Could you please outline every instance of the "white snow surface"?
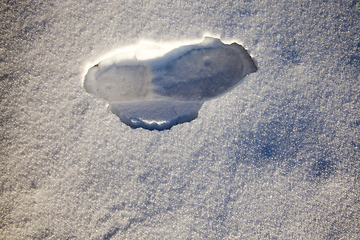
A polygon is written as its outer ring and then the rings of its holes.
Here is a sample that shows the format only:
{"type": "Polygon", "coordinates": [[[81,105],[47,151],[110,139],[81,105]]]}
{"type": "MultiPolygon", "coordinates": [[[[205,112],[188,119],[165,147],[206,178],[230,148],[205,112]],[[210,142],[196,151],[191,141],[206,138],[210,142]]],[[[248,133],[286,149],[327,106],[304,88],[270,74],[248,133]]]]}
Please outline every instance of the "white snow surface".
{"type": "Polygon", "coordinates": [[[0,239],[358,239],[360,234],[359,172],[360,140],[360,3],[356,1],[241,1],[177,1],[173,0],[59,1],[26,0],[22,1],[2,1],[0,8],[1,19],[0,64],[1,113],[0,182],[0,239]],[[145,41],[160,43],[200,39],[206,34],[243,45],[257,62],[258,71],[246,77],[242,83],[226,94],[203,104],[196,119],[164,131],[150,131],[140,128],[132,129],[120,122],[118,117],[110,112],[105,101],[89,94],[83,89],[82,80],[87,70],[99,60],[105,58],[115,49],[145,41]]]}

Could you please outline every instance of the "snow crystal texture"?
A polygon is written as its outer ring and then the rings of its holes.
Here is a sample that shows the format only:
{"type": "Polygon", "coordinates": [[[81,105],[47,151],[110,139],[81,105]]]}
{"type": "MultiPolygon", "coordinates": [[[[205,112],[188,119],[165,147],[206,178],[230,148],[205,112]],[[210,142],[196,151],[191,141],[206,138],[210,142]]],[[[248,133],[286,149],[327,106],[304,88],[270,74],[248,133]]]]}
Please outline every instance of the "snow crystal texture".
{"type": "MultiPolygon", "coordinates": [[[[191,1],[157,0],[80,1],[27,0],[23,1],[2,1],[0,9],[0,102],[0,239],[324,239],[359,239],[360,229],[360,43],[360,2],[350,0],[307,1],[263,0],[195,0],[191,1]],[[141,128],[131,129],[106,107],[107,102],[88,93],[83,86],[83,79],[89,68],[112,54],[114,49],[142,42],[157,42],[162,48],[167,42],[178,41],[178,46],[200,43],[205,35],[218,37],[225,43],[238,42],[256,59],[258,70],[225,94],[203,103],[195,120],[176,125],[165,131],[151,131],[141,128]]],[[[145,46],[152,53],[158,48],[145,46]]]]}

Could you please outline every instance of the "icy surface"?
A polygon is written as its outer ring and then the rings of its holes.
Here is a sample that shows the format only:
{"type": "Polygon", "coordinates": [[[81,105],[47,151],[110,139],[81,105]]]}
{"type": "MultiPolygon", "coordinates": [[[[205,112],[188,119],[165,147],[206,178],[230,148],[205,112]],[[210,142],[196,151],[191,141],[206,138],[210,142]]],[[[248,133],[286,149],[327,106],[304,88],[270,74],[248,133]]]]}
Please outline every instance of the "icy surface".
{"type": "Polygon", "coordinates": [[[110,102],[110,110],[118,116],[123,122],[132,127],[140,127],[159,130],[168,129],[176,124],[190,121],[197,117],[200,108],[204,101],[211,99],[231,89],[247,75],[258,70],[254,62],[244,48],[236,43],[229,45],[223,44],[219,39],[206,37],[201,43],[176,47],[168,52],[155,44],[142,44],[137,48],[118,53],[101,61],[89,69],[84,78],[84,86],[87,91],[110,102]]]}
{"type": "Polygon", "coordinates": [[[360,75],[360,8],[359,1],[269,1],[265,0],[241,1],[175,1],[171,0],[93,1],[49,1],[35,0],[31,1],[2,1],[0,9],[1,28],[0,57],[0,239],[276,239],[359,239],[360,194],[360,75]],[[180,42],[201,38],[206,34],[220,38],[227,43],[238,42],[257,60],[258,72],[247,76],[241,84],[225,94],[203,104],[196,119],[173,127],[166,131],[150,131],[141,128],[130,129],[106,108],[108,102],[88,94],[83,88],[83,77],[89,68],[116,48],[146,41],[162,44],[176,40],[180,42]]]}

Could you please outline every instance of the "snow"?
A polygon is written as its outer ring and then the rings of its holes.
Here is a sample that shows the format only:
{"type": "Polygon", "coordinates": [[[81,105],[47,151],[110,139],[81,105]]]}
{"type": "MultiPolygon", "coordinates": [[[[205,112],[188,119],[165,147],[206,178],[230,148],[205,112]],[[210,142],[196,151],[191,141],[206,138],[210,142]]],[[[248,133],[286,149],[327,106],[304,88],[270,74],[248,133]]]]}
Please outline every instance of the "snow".
{"type": "Polygon", "coordinates": [[[219,39],[206,36],[201,43],[196,44],[179,46],[167,51],[153,43],[142,44],[137,48],[118,53],[101,61],[90,68],[84,78],[84,86],[87,92],[110,102],[110,110],[118,116],[121,121],[134,128],[139,127],[161,130],[168,129],[177,124],[190,121],[197,117],[200,108],[203,102],[226,92],[235,86],[247,75],[258,70],[250,56],[242,46],[235,43],[228,45],[223,44],[219,39]]]}
{"type": "Polygon", "coordinates": [[[204,102],[198,101],[182,101],[170,100],[154,100],[138,101],[116,102],[112,102],[110,105],[110,111],[118,116],[122,122],[134,128],[141,127],[152,130],[155,129],[159,130],[170,129],[174,125],[191,121],[198,116],[198,112],[204,102]]]}
{"type": "Polygon", "coordinates": [[[360,35],[359,3],[355,1],[191,1],[155,0],[131,1],[28,1],[3,1],[1,5],[0,78],[0,125],[1,239],[359,239],[359,152],[360,35]],[[227,93],[203,104],[196,119],[173,127],[166,131],[150,131],[142,128],[130,129],[107,109],[107,102],[87,93],[83,86],[83,78],[88,69],[115,49],[144,42],[154,42],[162,47],[169,42],[201,39],[205,34],[241,44],[257,62],[258,71],[247,76],[243,82],[227,93]]]}

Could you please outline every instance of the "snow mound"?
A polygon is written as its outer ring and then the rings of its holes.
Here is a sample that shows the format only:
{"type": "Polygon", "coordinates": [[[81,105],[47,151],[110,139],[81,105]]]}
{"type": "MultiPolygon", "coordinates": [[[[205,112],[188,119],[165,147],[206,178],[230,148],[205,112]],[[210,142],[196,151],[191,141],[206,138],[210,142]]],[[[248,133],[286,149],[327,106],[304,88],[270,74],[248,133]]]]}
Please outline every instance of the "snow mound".
{"type": "Polygon", "coordinates": [[[258,70],[255,63],[245,49],[237,43],[227,44],[222,43],[220,39],[206,37],[201,43],[197,44],[181,46],[167,52],[155,44],[145,43],[133,51],[124,52],[103,60],[88,70],[84,80],[84,86],[87,92],[110,102],[110,110],[119,117],[122,122],[134,128],[138,127],[161,130],[170,128],[174,125],[195,119],[204,101],[214,98],[228,91],[238,84],[245,76],[258,70]]]}

